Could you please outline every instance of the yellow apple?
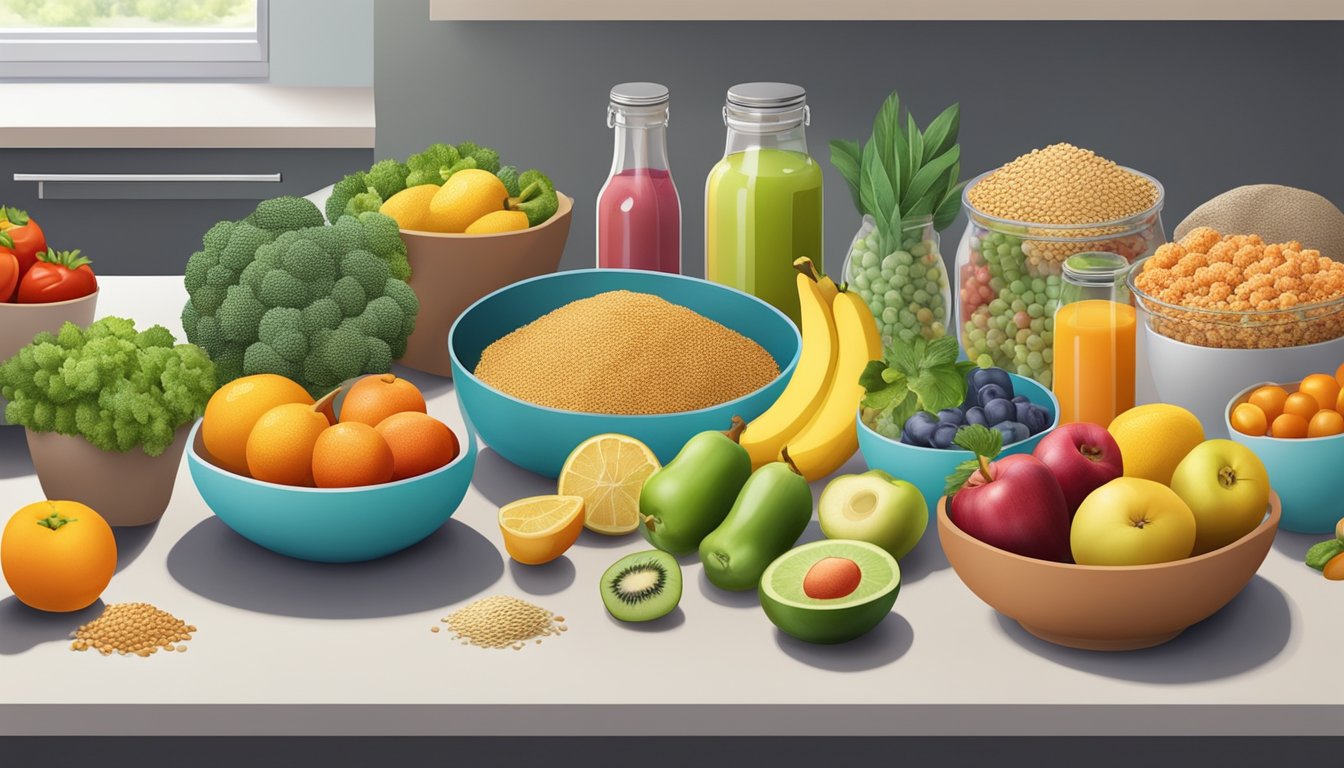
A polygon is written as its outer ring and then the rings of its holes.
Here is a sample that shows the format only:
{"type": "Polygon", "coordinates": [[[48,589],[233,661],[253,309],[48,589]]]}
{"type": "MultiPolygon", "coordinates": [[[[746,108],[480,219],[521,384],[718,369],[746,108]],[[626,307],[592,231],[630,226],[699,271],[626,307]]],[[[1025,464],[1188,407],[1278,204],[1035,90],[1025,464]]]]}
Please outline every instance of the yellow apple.
{"type": "Polygon", "coordinates": [[[1186,503],[1195,515],[1197,532],[1193,556],[1219,549],[1239,539],[1257,527],[1266,513],[1270,491],[1268,473],[1260,459],[1247,447],[1229,440],[1216,439],[1203,442],[1191,451],[1177,466],[1172,476],[1171,487],[1186,503]]]}
{"type": "Polygon", "coordinates": [[[1084,565],[1126,566],[1160,563],[1183,559],[1191,554],[1196,539],[1196,520],[1193,512],[1175,491],[1157,482],[1135,477],[1122,477],[1110,481],[1086,496],[1072,522],[1070,534],[1071,549],[1075,562],[1084,565]]]}

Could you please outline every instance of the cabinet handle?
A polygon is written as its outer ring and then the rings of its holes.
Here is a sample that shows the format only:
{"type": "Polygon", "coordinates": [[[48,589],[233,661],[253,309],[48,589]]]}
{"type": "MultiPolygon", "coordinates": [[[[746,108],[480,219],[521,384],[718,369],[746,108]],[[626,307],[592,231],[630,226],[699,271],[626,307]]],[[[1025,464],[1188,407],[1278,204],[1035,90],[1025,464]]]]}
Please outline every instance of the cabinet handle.
{"type": "Polygon", "coordinates": [[[282,173],[253,174],[203,173],[13,173],[14,182],[36,182],[38,199],[98,200],[264,199],[274,195],[277,189],[269,185],[282,182],[282,173]]]}
{"type": "Polygon", "coordinates": [[[17,182],[198,182],[214,183],[219,182],[278,182],[282,181],[280,173],[262,174],[63,174],[13,173],[13,180],[17,182]]]}

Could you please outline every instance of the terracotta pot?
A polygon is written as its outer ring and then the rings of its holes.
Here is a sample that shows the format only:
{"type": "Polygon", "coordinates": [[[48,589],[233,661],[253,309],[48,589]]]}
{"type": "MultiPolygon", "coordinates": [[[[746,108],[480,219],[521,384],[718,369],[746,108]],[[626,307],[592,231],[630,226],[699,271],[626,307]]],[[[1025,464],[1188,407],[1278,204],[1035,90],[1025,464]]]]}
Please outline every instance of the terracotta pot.
{"type": "Polygon", "coordinates": [[[1281,509],[1278,496],[1271,492],[1269,512],[1257,528],[1230,545],[1199,556],[1166,563],[1135,566],[1090,566],[1053,562],[1019,556],[977,540],[957,527],[948,517],[945,496],[937,505],[938,537],[951,566],[967,587],[992,608],[1017,621],[1026,631],[1051,643],[1088,650],[1129,650],[1155,646],[1175,638],[1188,627],[1210,617],[1232,600],[1252,579],[1268,553],[1279,524],[1281,509]]]}
{"type": "Polygon", "coordinates": [[[158,457],[149,457],[138,447],[124,453],[104,452],[84,439],[51,432],[39,433],[27,430],[27,442],[42,489],[47,498],[78,501],[94,509],[112,526],[138,526],[153,523],[160,519],[169,504],[191,423],[177,429],[173,443],[158,457]]]}
{"type": "Polygon", "coordinates": [[[448,234],[402,230],[412,273],[409,283],[421,302],[415,328],[408,340],[407,351],[399,362],[407,367],[444,377],[451,377],[451,362],[448,350],[448,334],[457,317],[469,306],[489,293],[518,281],[557,271],[569,230],[573,199],[561,194],[557,213],[541,225],[526,230],[490,235],[448,234]]]}
{"type": "MultiPolygon", "coordinates": [[[[38,304],[22,304],[0,303],[0,364],[10,358],[23,347],[31,343],[37,334],[44,331],[56,333],[66,320],[85,328],[94,321],[98,292],[68,301],[38,304]]],[[[0,396],[0,426],[8,425],[4,417],[5,400],[0,396]]]]}

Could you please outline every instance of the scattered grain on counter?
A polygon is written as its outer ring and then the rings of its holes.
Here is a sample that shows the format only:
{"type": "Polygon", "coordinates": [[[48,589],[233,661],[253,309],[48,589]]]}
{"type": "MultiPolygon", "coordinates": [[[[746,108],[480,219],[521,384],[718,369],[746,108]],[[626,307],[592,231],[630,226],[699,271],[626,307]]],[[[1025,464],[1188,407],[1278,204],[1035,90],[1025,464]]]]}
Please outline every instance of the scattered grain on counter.
{"type": "Polygon", "coordinates": [[[557,626],[554,614],[529,602],[505,595],[497,595],[475,601],[443,619],[455,639],[460,639],[462,643],[488,648],[513,648],[520,651],[526,641],[536,639],[539,644],[543,637],[555,635],[567,628],[557,626]]]}
{"type": "Polygon", "coordinates": [[[187,652],[185,642],[191,640],[197,628],[184,622],[171,614],[146,603],[122,603],[108,605],[100,617],[80,627],[72,635],[72,650],[79,651],[96,650],[105,656],[113,653],[146,657],[162,649],[166,651],[187,652]]]}
{"type": "Polygon", "coordinates": [[[756,342],[687,308],[652,295],[624,290],[607,292],[567,304],[493,342],[483,352],[474,372],[481,380],[507,394],[535,404],[570,411],[626,415],[683,412],[717,405],[751,393],[778,377],[780,371],[774,359],[756,342]]]}
{"type": "Polygon", "coordinates": [[[1159,196],[1158,189],[1152,181],[1090,151],[1065,143],[1058,143],[1026,154],[992,172],[968,190],[967,199],[977,210],[991,216],[1021,222],[1064,225],[1108,222],[1133,216],[1148,210],[1156,204],[1159,196]]]}

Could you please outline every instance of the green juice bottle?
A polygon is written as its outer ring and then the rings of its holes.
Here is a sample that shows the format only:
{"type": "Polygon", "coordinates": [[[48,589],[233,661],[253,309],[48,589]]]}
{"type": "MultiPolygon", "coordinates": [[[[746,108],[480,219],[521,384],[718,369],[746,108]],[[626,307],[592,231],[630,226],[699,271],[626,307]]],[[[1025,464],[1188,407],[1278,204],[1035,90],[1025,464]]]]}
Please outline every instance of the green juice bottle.
{"type": "Polygon", "coordinates": [[[803,88],[781,83],[749,83],[735,86],[728,91],[724,114],[727,133],[725,156],[709,173],[706,190],[706,278],[752,294],[774,305],[798,323],[800,317],[793,260],[805,256],[822,265],[822,169],[807,153],[805,130],[809,117],[803,88]]]}

